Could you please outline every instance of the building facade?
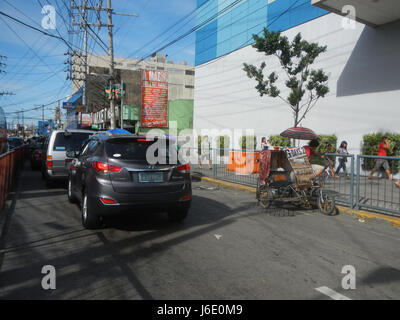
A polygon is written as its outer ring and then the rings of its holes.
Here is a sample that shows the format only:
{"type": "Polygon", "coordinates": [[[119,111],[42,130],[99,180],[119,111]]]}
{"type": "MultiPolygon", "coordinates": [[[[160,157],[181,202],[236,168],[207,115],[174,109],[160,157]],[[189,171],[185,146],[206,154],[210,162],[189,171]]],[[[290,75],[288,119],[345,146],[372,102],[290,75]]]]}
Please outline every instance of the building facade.
{"type": "MultiPolygon", "coordinates": [[[[217,130],[228,129],[253,129],[259,144],[261,137],[278,134],[287,128],[293,126],[293,117],[289,106],[278,98],[260,97],[255,88],[256,84],[255,79],[249,79],[243,69],[243,63],[259,65],[265,60],[268,72],[277,71],[279,76],[278,87],[284,89],[284,78],[278,61],[273,57],[268,57],[252,48],[252,34],[260,35],[264,27],[270,30],[280,31],[291,40],[299,31],[305,40],[327,46],[327,52],[320,55],[313,65],[314,69],[322,68],[329,76],[328,84],[330,91],[326,97],[319,100],[317,105],[301,123],[302,126],[311,128],[319,134],[335,134],[339,141],[346,140],[349,144],[349,152],[359,153],[363,135],[376,132],[400,132],[400,64],[399,60],[400,42],[400,1],[392,1],[368,3],[352,0],[345,1],[323,0],[249,0],[245,1],[223,0],[198,0],[198,21],[208,22],[196,33],[196,78],[194,114],[194,129],[212,129],[217,130]],[[350,20],[338,14],[344,5],[350,5],[355,9],[357,21],[350,20]],[[343,1],[342,7],[337,5],[343,1]]],[[[286,96],[288,91],[282,90],[282,95],[286,96]]],[[[230,141],[233,145],[238,141],[230,141]]]]}
{"type": "MultiPolygon", "coordinates": [[[[150,128],[144,128],[141,123],[142,89],[142,83],[141,74],[142,70],[166,71],[168,75],[168,121],[177,121],[178,130],[193,128],[193,112],[194,78],[195,74],[194,67],[189,65],[185,62],[176,63],[167,60],[167,55],[158,54],[146,60],[115,58],[115,84],[124,84],[125,92],[123,100],[119,99],[116,102],[116,117],[118,126],[120,126],[121,115],[120,111],[121,101],[124,106],[122,115],[124,128],[136,132],[146,132],[150,128]]],[[[105,129],[110,127],[110,118],[109,101],[106,95],[106,89],[108,84],[109,72],[109,64],[108,57],[100,56],[88,55],[88,74],[86,88],[86,92],[88,112],[92,113],[93,123],[100,129],[105,129]]],[[[73,81],[73,92],[82,92],[81,88],[83,84],[81,81],[73,81]]],[[[81,103],[82,99],[75,103],[77,104],[81,103]]]]}

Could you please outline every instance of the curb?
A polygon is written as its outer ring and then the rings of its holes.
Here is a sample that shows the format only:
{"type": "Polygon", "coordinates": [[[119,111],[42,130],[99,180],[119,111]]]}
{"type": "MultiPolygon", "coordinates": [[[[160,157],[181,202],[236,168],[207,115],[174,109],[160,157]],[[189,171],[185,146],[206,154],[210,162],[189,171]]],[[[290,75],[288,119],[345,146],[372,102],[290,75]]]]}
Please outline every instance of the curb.
{"type": "Polygon", "coordinates": [[[207,177],[201,177],[200,180],[202,181],[206,181],[210,183],[218,186],[242,191],[246,191],[254,193],[256,192],[256,188],[238,184],[224,181],[211,178],[207,177]]]}
{"type": "Polygon", "coordinates": [[[391,225],[392,226],[396,227],[400,227],[400,218],[389,216],[382,214],[375,213],[362,210],[357,210],[342,206],[337,206],[339,212],[346,213],[352,215],[358,216],[361,219],[367,222],[371,220],[376,220],[385,221],[391,225]]]}
{"type": "MultiPolygon", "coordinates": [[[[364,221],[369,222],[372,220],[377,220],[384,221],[395,227],[400,227],[400,216],[399,218],[382,214],[370,212],[362,210],[357,210],[346,207],[340,205],[336,205],[340,213],[344,213],[357,216],[364,221]]],[[[208,177],[200,177],[197,175],[195,176],[201,180],[201,181],[205,181],[218,186],[231,189],[242,191],[246,191],[254,193],[256,192],[256,188],[238,184],[236,183],[228,182],[208,177]]]]}

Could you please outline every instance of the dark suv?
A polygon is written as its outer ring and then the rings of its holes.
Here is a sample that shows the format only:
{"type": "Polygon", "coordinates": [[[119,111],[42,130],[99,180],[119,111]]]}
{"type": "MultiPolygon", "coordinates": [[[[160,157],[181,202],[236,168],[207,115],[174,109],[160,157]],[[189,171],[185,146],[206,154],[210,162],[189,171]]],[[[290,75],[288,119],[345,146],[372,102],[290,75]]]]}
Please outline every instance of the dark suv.
{"type": "MultiPolygon", "coordinates": [[[[119,135],[107,133],[100,133],[92,136],[75,157],[70,167],[68,182],[68,197],[71,202],[77,201],[81,202],[82,216],[82,223],[85,228],[94,229],[100,226],[101,218],[128,211],[133,215],[149,209],[168,212],[168,216],[171,221],[181,221],[186,217],[190,207],[192,194],[189,164],[149,164],[146,154],[149,147],[156,142],[160,143],[159,138],[149,138],[133,135],[119,135]]],[[[168,155],[169,140],[164,138],[165,151],[161,151],[168,155]]],[[[67,153],[68,157],[73,157],[72,153],[67,153]]],[[[168,159],[165,163],[169,163],[168,159]]]]}

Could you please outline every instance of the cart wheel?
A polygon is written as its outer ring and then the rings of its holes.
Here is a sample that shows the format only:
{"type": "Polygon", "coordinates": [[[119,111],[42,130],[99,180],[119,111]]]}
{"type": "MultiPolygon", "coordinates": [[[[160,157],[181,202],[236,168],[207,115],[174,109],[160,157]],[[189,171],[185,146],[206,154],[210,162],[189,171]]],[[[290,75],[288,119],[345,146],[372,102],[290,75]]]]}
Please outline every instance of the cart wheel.
{"type": "Polygon", "coordinates": [[[273,201],[273,197],[272,192],[270,187],[262,185],[258,185],[257,188],[257,199],[259,203],[264,209],[268,209],[269,208],[273,201]]]}
{"type": "Polygon", "coordinates": [[[321,190],[319,193],[318,199],[317,204],[318,202],[318,207],[321,213],[329,215],[333,215],[335,211],[336,207],[335,206],[335,198],[327,193],[321,190]]]}

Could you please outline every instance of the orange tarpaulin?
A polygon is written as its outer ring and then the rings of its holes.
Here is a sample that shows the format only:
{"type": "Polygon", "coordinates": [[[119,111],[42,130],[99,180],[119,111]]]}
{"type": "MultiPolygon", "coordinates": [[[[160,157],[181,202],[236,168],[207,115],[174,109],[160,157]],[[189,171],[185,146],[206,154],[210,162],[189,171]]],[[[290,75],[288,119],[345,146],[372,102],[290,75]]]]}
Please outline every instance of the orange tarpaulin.
{"type": "Polygon", "coordinates": [[[259,173],[260,152],[255,152],[233,151],[229,151],[229,160],[226,170],[242,174],[246,174],[259,173]]]}

